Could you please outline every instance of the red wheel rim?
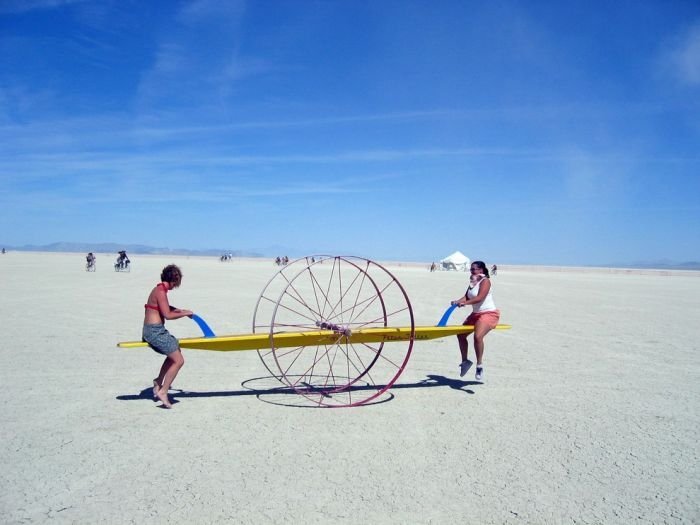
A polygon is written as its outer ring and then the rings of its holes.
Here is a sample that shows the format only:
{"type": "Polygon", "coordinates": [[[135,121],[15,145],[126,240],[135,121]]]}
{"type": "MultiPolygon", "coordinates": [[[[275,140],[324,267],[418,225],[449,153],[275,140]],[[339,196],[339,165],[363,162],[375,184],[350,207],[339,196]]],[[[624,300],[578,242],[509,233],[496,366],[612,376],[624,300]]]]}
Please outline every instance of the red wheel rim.
{"type": "Polygon", "coordinates": [[[373,400],[389,389],[403,371],[412,351],[414,336],[414,322],[412,309],[407,294],[396,278],[385,268],[371,260],[354,257],[314,257],[315,263],[296,266],[296,272],[285,268],[269,282],[259,300],[254,319],[254,330],[262,331],[266,329],[270,335],[270,350],[258,351],[263,363],[273,375],[305,398],[310,406],[329,407],[357,406],[373,400]],[[333,343],[325,345],[284,348],[274,348],[273,335],[282,332],[317,331],[321,329],[336,331],[337,337],[333,343]],[[374,343],[354,343],[346,335],[353,331],[369,328],[410,327],[410,337],[403,341],[374,343]],[[269,326],[259,321],[259,313],[272,309],[269,326]],[[273,305],[271,291],[280,291],[273,305]]]}

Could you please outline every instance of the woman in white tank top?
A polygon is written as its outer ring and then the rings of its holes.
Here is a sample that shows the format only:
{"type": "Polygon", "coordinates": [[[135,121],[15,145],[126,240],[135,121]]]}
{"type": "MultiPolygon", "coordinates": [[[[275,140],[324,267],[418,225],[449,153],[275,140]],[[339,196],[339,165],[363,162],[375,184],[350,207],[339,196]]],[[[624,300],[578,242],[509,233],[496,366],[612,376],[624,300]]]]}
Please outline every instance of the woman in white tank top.
{"type": "MultiPolygon", "coordinates": [[[[472,306],[472,313],[464,320],[463,325],[474,325],[474,344],[477,364],[475,378],[480,381],[484,375],[483,360],[484,344],[484,338],[487,333],[497,326],[501,312],[497,309],[491,293],[491,283],[488,270],[484,262],[480,261],[473,261],[470,269],[471,275],[469,287],[463,297],[451,303],[460,307],[468,305],[472,306]]],[[[464,377],[473,364],[468,358],[468,347],[467,334],[457,335],[462,361],[460,365],[460,377],[464,377]]]]}

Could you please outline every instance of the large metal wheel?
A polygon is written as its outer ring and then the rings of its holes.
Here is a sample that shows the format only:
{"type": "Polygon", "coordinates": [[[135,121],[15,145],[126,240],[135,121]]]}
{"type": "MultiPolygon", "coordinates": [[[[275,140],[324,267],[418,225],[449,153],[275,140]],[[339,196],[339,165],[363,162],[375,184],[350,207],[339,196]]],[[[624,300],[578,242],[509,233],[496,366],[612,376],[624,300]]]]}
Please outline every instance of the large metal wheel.
{"type": "Polygon", "coordinates": [[[414,341],[414,320],[409,298],[400,283],[387,269],[372,261],[356,257],[313,256],[293,261],[280,270],[268,283],[258,299],[253,320],[253,333],[269,333],[271,347],[257,352],[270,373],[303,397],[309,406],[330,407],[358,406],[375,399],[392,386],[407,364],[414,341]],[[274,335],[286,332],[306,332],[311,331],[332,331],[331,343],[319,345],[275,348],[274,335]],[[352,342],[352,333],[363,329],[393,327],[410,327],[410,336],[402,341],[363,343],[352,342]]]}

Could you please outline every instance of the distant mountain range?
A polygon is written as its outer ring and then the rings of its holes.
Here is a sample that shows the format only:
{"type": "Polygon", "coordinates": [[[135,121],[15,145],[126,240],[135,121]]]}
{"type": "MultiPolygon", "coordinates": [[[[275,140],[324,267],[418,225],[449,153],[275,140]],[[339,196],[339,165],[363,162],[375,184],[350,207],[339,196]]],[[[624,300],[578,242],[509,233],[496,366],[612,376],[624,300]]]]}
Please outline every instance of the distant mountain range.
{"type": "MultiPolygon", "coordinates": [[[[279,246],[271,246],[264,249],[265,253],[252,251],[217,248],[196,250],[183,248],[156,247],[138,244],[98,243],[56,242],[51,244],[41,245],[4,246],[5,250],[20,251],[60,252],[85,253],[89,252],[100,253],[116,253],[123,250],[131,254],[178,255],[205,256],[219,256],[223,254],[231,254],[235,257],[266,257],[286,254],[290,256],[301,257],[306,254],[290,248],[279,246]]],[[[690,270],[700,270],[700,262],[696,261],[683,262],[679,263],[667,260],[643,262],[606,264],[591,264],[579,266],[618,268],[647,269],[690,270]]]]}
{"type": "Polygon", "coordinates": [[[663,269],[686,270],[700,270],[700,262],[692,261],[677,263],[666,261],[661,262],[640,262],[627,265],[615,265],[614,267],[649,269],[663,269]]]}
{"type": "Polygon", "coordinates": [[[147,254],[209,256],[219,256],[223,254],[231,254],[237,257],[264,257],[264,255],[259,253],[239,250],[221,249],[210,249],[196,250],[181,248],[156,247],[138,244],[92,243],[58,242],[50,244],[42,245],[5,246],[5,250],[22,251],[61,252],[84,253],[90,252],[99,253],[116,253],[123,250],[128,253],[137,254],[147,254]]]}

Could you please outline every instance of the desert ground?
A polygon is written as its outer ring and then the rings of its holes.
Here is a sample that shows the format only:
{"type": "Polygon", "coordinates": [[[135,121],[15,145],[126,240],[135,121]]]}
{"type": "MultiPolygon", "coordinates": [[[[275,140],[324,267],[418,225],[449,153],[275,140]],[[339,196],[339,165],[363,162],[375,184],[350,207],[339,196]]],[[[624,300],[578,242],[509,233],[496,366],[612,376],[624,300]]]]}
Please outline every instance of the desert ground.
{"type": "MultiPolygon", "coordinates": [[[[511,267],[501,264],[493,283],[493,296],[510,331],[491,332],[486,339],[484,382],[474,381],[474,371],[460,379],[458,346],[454,337],[416,342],[406,370],[378,402],[354,408],[323,409],[298,406],[294,395],[282,393],[255,351],[230,353],[184,350],[186,363],[173,386],[174,408],[163,410],[148,393],[163,358],[148,348],[120,350],[115,343],[140,338],[144,302],[166,264],[177,263],[184,273],[183,285],[168,295],[172,304],[198,312],[218,334],[249,333],[257,297],[278,268],[270,260],[131,255],[132,267],[128,274],[112,270],[115,254],[97,254],[97,272],[85,272],[83,254],[10,252],[0,256],[1,381],[5,391],[0,401],[0,513],[2,523],[194,523],[532,523],[699,523],[700,335],[700,274],[696,272],[642,272],[603,269],[511,267]]],[[[452,300],[463,294],[468,279],[464,272],[428,272],[428,265],[389,262],[385,265],[399,280],[409,295],[417,325],[434,325],[452,300]]],[[[198,327],[187,318],[167,323],[177,338],[198,336],[198,327]]],[[[459,309],[449,321],[458,325],[468,312],[459,309]]]]}

